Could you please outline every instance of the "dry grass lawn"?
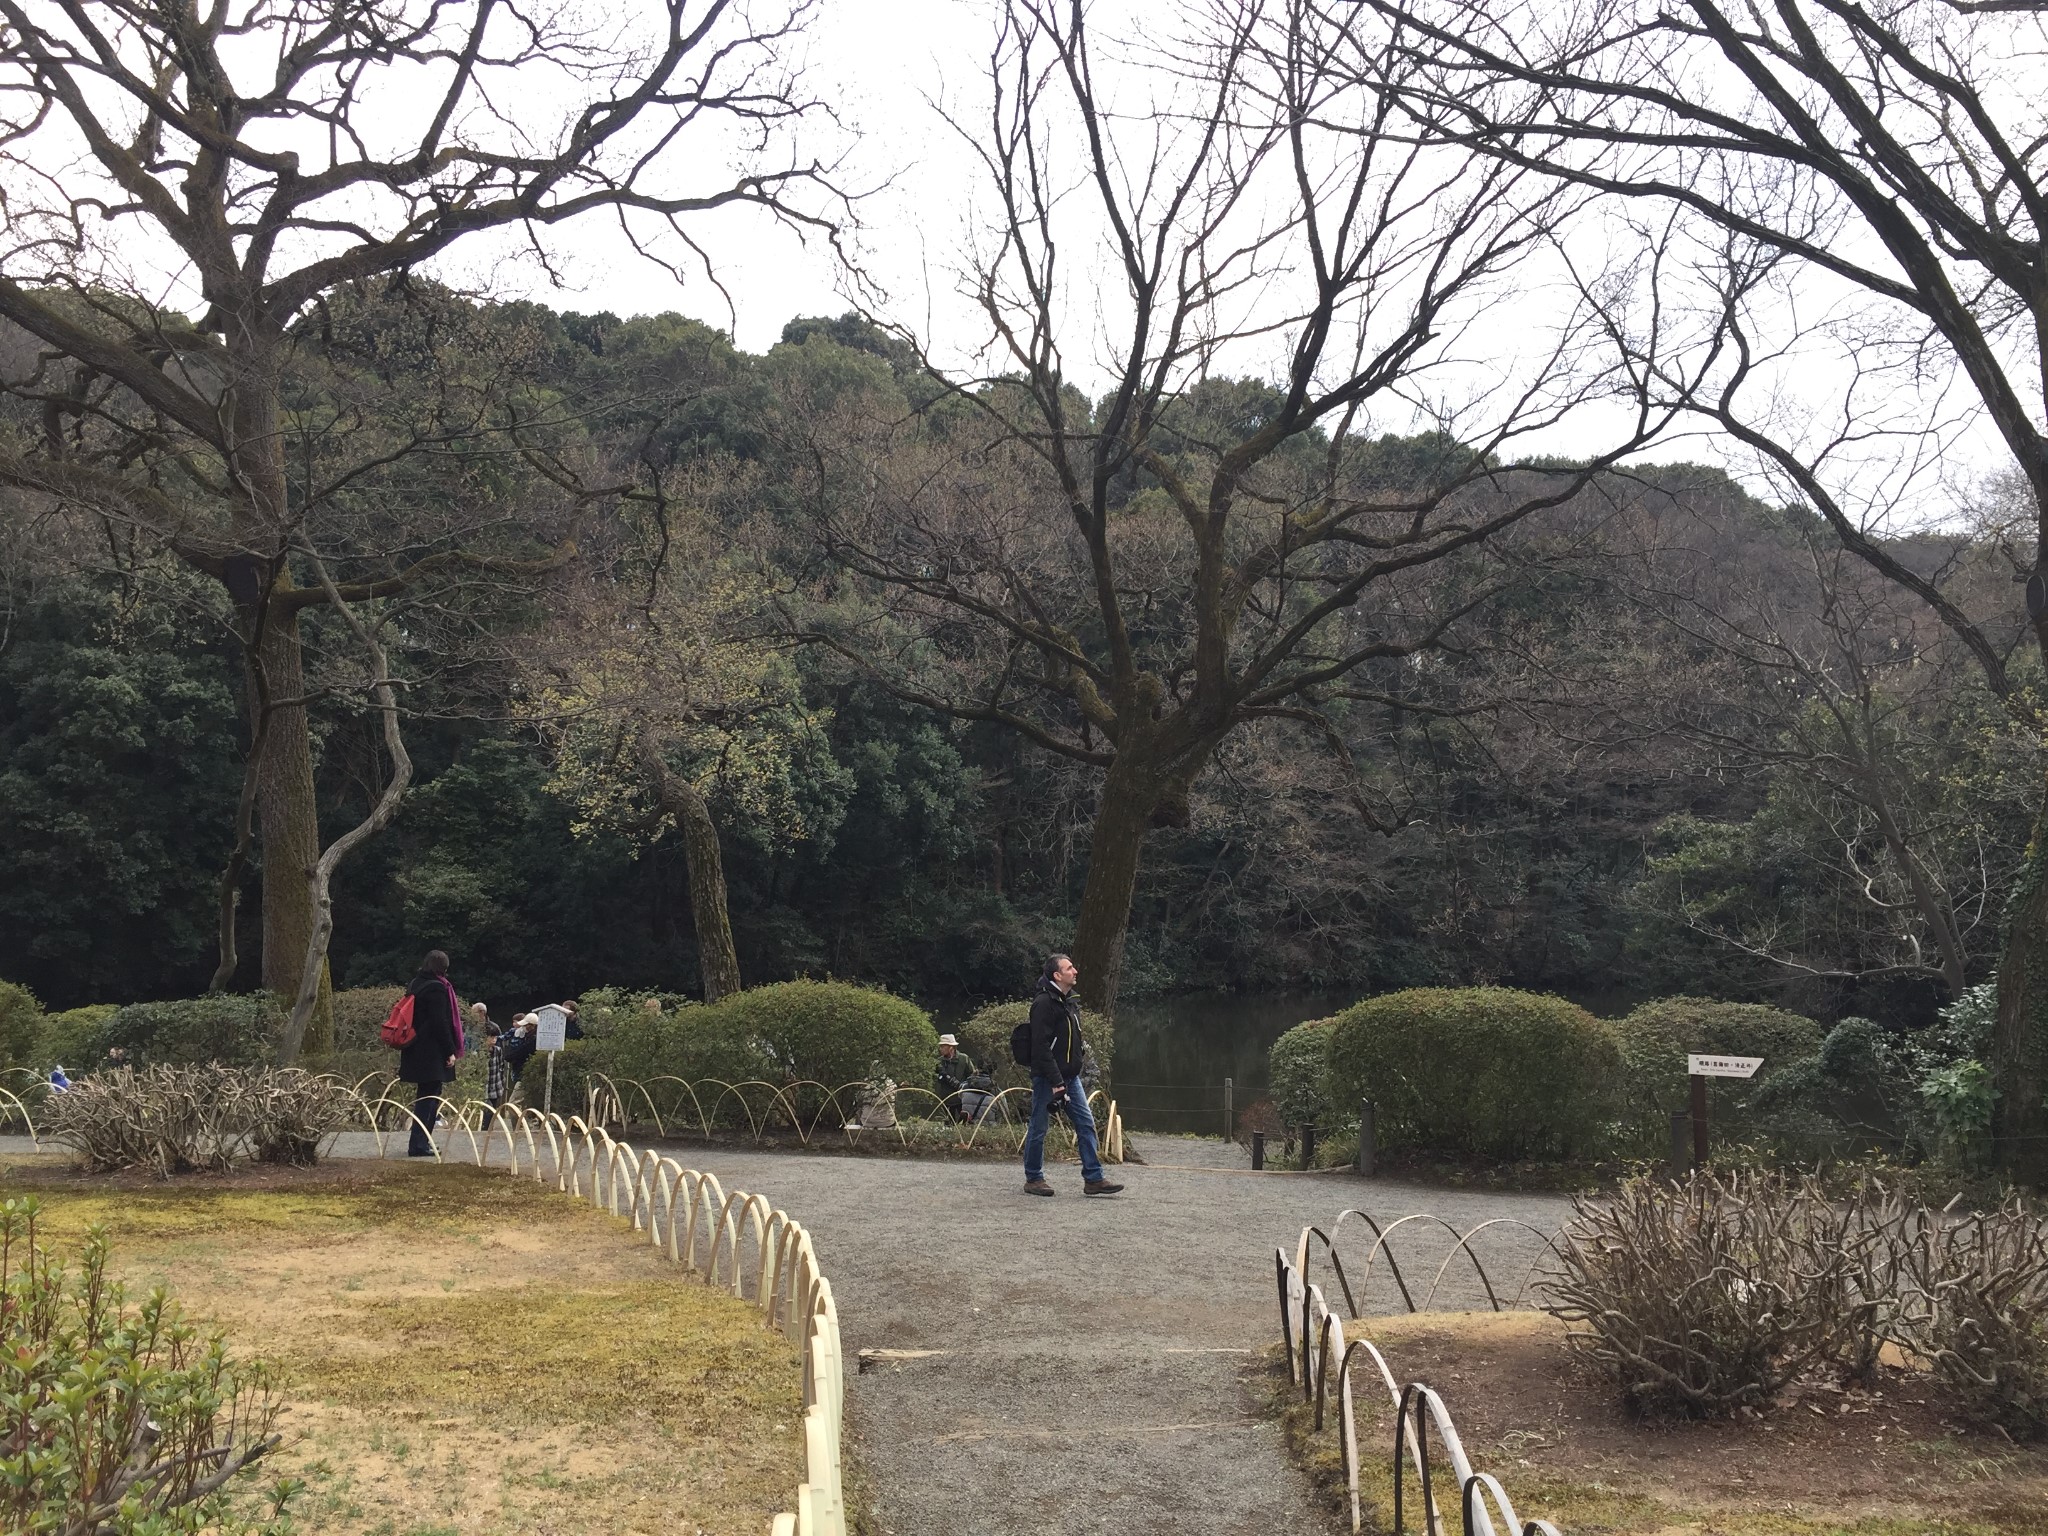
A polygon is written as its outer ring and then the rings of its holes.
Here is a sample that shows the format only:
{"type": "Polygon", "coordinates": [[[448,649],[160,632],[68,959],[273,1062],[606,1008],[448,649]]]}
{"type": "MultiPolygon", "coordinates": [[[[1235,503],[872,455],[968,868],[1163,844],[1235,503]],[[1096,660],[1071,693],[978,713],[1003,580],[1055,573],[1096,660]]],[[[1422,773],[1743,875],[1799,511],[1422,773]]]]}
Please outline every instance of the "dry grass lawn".
{"type": "MultiPolygon", "coordinates": [[[[1475,1469],[1499,1476],[1522,1519],[1551,1518],[1570,1536],[1628,1533],[1685,1536],[2026,1536],[2048,1532],[2048,1447],[2023,1447],[1947,1419],[1922,1375],[1883,1367],[1869,1390],[1813,1386],[1754,1422],[1649,1425],[1627,1415],[1610,1384],[1569,1353],[1562,1324],[1544,1314],[1525,1311],[1374,1318],[1370,1333],[1401,1382],[1425,1381],[1447,1402],[1475,1469]]],[[[1390,1529],[1393,1410],[1375,1372],[1356,1389],[1367,1528],[1390,1529]]],[[[1291,1441],[1317,1475],[1343,1492],[1334,1432],[1311,1436],[1312,1414],[1290,1404],[1284,1412],[1291,1441]]],[[[1454,1512],[1458,1490],[1446,1481],[1438,1496],[1454,1512]]],[[[1419,1489],[1408,1473],[1409,1524],[1419,1489]]]]}
{"type": "Polygon", "coordinates": [[[26,1159],[0,1169],[0,1195],[36,1194],[46,1243],[67,1253],[94,1221],[110,1228],[114,1268],[134,1287],[168,1285],[190,1316],[226,1329],[237,1357],[263,1357],[282,1368],[285,1441],[270,1469],[308,1483],[295,1509],[300,1528],[327,1536],[504,1536],[761,1536],[774,1512],[790,1506],[802,1475],[800,1366],[790,1341],[763,1328],[756,1308],[692,1281],[623,1223],[531,1182],[460,1166],[338,1164],[290,1176],[255,1170],[225,1179],[85,1181],[58,1164],[26,1159]]]}

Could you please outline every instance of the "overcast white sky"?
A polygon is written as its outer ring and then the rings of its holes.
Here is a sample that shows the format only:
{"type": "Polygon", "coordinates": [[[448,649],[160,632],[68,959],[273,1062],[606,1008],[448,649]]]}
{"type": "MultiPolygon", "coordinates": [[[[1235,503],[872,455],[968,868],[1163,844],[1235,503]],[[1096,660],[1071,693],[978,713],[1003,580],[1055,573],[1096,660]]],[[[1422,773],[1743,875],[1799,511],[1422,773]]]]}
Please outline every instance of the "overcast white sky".
{"type": "MultiPolygon", "coordinates": [[[[806,152],[838,161],[837,182],[860,192],[858,255],[877,288],[873,307],[926,340],[944,364],[967,364],[988,339],[987,321],[958,295],[961,255],[974,231],[973,206],[984,177],[972,153],[934,111],[936,98],[973,123],[984,115],[996,18],[993,0],[822,0],[801,42],[805,93],[832,106],[838,121],[818,120],[801,142],[806,152]]],[[[606,219],[591,215],[546,237],[559,284],[522,250],[522,235],[462,244],[441,267],[441,274],[474,290],[531,297],[557,308],[633,315],[676,310],[728,330],[747,352],[767,350],[795,315],[838,314],[851,307],[845,273],[828,245],[743,207],[697,216],[688,231],[713,262],[718,281],[694,274],[681,281],[638,255],[606,219]]],[[[1512,386],[1518,347],[1541,348],[1558,313],[1555,263],[1551,283],[1518,269],[1514,285],[1462,320],[1449,365],[1453,396],[1512,386]]],[[[1947,451],[1914,457],[1904,476],[1864,476],[1878,505],[1894,504],[1915,520],[1952,511],[1956,494],[2004,459],[1987,434],[1951,415],[1947,451]]],[[[1105,387],[1093,320],[1113,315],[1121,294],[1113,266],[1068,246],[1065,363],[1073,382],[1095,394],[1105,387]],[[1091,265],[1106,279],[1090,294],[1091,265]]],[[[1782,361],[1789,409],[1809,411],[1822,437],[1837,430],[1825,417],[1846,398],[1837,364],[1815,354],[1782,361]]],[[[1148,0],[1099,0],[1089,9],[1102,81],[1118,71],[1119,43],[1150,41],[1148,0]]],[[[1584,456],[1608,448],[1622,424],[1611,410],[1578,403],[1565,424],[1510,451],[1584,456]]],[[[159,268],[157,246],[130,221],[111,255],[139,291],[163,303],[186,300],[175,263],[159,268]]],[[[1868,381],[1854,407],[1859,435],[1883,414],[1925,410],[1924,385],[1868,381]]],[[[670,152],[701,157],[678,165],[682,182],[699,190],[730,181],[730,145],[703,134],[670,152]]],[[[1702,433],[1661,443],[1648,457],[1720,462],[1742,474],[1748,466],[1702,433]]],[[[1276,376],[1286,338],[1270,335],[1219,360],[1219,369],[1276,376]]],[[[1622,248],[1618,232],[1580,226],[1593,269],[1622,248]]],[[[556,110],[539,80],[522,104],[538,121],[556,110]]],[[[1158,90],[1159,75],[1123,70],[1138,98],[1158,90]]],[[[1371,430],[1414,430],[1391,412],[1371,430]]],[[[630,30],[638,0],[615,0],[630,30]]],[[[401,118],[412,103],[401,99],[389,114],[401,118]]],[[[1981,417],[1971,397],[1961,414],[1981,417]]]]}
{"type": "MultiPolygon", "coordinates": [[[[806,93],[833,105],[846,129],[842,135],[820,120],[806,140],[823,153],[845,150],[841,183],[870,192],[862,201],[863,265],[883,282],[897,317],[924,333],[928,316],[956,342],[979,343],[964,335],[969,317],[947,305],[945,314],[927,309],[926,273],[940,296],[951,294],[950,263],[964,225],[964,183],[972,171],[963,149],[927,105],[932,98],[978,101],[994,23],[988,0],[826,0],[804,41],[806,93]]],[[[774,344],[787,320],[799,315],[838,314],[849,308],[842,271],[829,248],[815,237],[807,244],[780,223],[749,210],[736,208],[703,216],[690,229],[712,258],[732,304],[700,276],[681,286],[633,252],[599,219],[587,220],[563,243],[570,287],[551,290],[529,272],[499,270],[498,279],[556,307],[634,315],[675,310],[734,333],[738,346],[756,353],[774,344]]]]}
{"type": "MultiPolygon", "coordinates": [[[[980,168],[930,105],[935,97],[971,117],[985,109],[987,61],[996,22],[991,0],[826,0],[807,32],[805,82],[810,94],[833,104],[844,126],[843,136],[822,125],[813,141],[821,151],[843,150],[842,184],[872,190],[861,204],[862,264],[886,294],[876,307],[928,340],[942,359],[962,363],[988,339],[981,315],[958,299],[956,273],[980,168]]],[[[829,248],[750,210],[736,209],[705,216],[690,227],[714,263],[725,294],[700,275],[681,284],[633,253],[601,220],[590,219],[561,244],[566,286],[545,285],[532,267],[497,266],[486,281],[565,309],[610,310],[625,316],[675,310],[732,332],[739,347],[757,353],[773,345],[787,321],[799,315],[836,315],[851,307],[844,274],[829,248]]],[[[1941,516],[2002,457],[1990,437],[1968,431],[1952,438],[1946,491],[1923,479],[1915,516],[1941,516]]],[[[1721,462],[1766,495],[1771,491],[1727,445],[1697,427],[1659,446],[1648,459],[1721,462]]],[[[1621,423],[1603,412],[1587,411],[1558,432],[1555,441],[1522,447],[1571,454],[1599,451],[1621,423]]],[[[1115,40],[1116,16],[1143,16],[1141,0],[1104,0],[1090,10],[1099,46],[1115,40]]],[[[1505,314],[1496,338],[1532,323],[1534,315],[1505,314]]],[[[1069,353],[1069,366],[1081,375],[1089,359],[1069,353]]],[[[1076,381],[1092,390],[1102,383],[1082,376],[1076,381]]]]}

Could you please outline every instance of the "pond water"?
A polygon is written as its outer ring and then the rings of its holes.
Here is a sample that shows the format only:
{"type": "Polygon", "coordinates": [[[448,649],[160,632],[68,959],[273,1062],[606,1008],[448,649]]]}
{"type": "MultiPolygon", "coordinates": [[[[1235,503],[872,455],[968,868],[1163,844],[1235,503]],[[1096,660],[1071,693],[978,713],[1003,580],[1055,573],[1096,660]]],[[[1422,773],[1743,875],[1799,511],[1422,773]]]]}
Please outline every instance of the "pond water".
{"type": "Polygon", "coordinates": [[[1267,1051],[1282,1033],[1305,1020],[1330,1016],[1356,1000],[1355,994],[1303,992],[1189,994],[1124,1002],[1118,1009],[1113,1078],[1114,1095],[1127,1124],[1136,1129],[1225,1134],[1224,1083],[1229,1078],[1237,1113],[1267,1092],[1267,1051]]]}

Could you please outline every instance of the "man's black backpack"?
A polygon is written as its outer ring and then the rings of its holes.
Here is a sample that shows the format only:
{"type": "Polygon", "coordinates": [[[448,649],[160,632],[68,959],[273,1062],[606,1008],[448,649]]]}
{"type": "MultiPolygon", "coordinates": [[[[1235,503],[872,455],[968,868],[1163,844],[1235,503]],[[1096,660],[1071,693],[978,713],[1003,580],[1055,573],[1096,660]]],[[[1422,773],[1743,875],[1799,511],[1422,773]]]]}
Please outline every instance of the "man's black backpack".
{"type": "Polygon", "coordinates": [[[1016,1064],[1029,1067],[1032,1063],[1032,1059],[1029,1017],[1025,1021],[1020,1023],[1013,1029],[1010,1039],[1010,1047],[1013,1060],[1016,1064]]]}

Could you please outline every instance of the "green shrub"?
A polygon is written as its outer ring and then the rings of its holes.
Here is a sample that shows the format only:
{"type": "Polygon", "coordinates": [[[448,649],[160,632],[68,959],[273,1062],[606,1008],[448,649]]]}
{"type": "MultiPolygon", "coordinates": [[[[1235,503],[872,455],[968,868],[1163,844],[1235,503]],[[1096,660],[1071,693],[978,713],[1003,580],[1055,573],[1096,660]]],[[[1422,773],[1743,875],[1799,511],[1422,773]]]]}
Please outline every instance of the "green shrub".
{"type": "Polygon", "coordinates": [[[1682,997],[1646,1002],[1613,1026],[1623,1053],[1630,1120],[1641,1149],[1655,1153],[1668,1141],[1670,1115],[1689,1109],[1689,1088],[1685,1059],[1688,1052],[1761,1056],[1765,1062],[1752,1080],[1725,1079],[1713,1087],[1712,1117],[1720,1140],[1772,1139],[1802,1108],[1773,1093],[1773,1084],[1782,1074],[1810,1072],[1824,1040],[1820,1027],[1810,1019],[1774,1007],[1682,997]]]}
{"type": "Polygon", "coordinates": [[[284,1014],[275,998],[265,992],[243,996],[217,995],[193,999],[127,1005],[118,1010],[102,1029],[102,1048],[124,1047],[132,1064],[220,1062],[229,1065],[254,1065],[269,1060],[284,1026],[284,1014]]]}
{"type": "Polygon", "coordinates": [[[0,1069],[15,1067],[38,1067],[36,1058],[44,1026],[43,1014],[39,1002],[28,989],[17,984],[0,981],[0,1069]]]}
{"type": "Polygon", "coordinates": [[[65,1064],[68,1071],[91,1071],[104,1061],[106,1047],[104,1043],[107,1024],[120,1011],[117,1004],[95,1004],[44,1016],[40,1055],[35,1065],[46,1068],[56,1064],[65,1064]]]}
{"type": "MultiPolygon", "coordinates": [[[[557,1062],[555,1106],[571,1105],[581,1113],[588,1081],[601,1072],[620,1087],[625,1115],[636,1122],[647,1117],[648,1105],[623,1084],[640,1083],[664,1124],[675,1118],[688,1127],[699,1113],[717,1114],[713,1123],[734,1127],[750,1123],[746,1111],[734,1100],[720,1107],[717,1090],[708,1097],[702,1085],[710,1083],[782,1082],[784,1071],[738,1018],[670,994],[626,994],[607,991],[594,1006],[591,993],[579,1000],[580,1017],[590,1038],[572,1044],[557,1062]],[[695,1096],[681,1084],[698,1085],[695,1096]],[[564,1099],[564,1083],[570,1083],[570,1098],[564,1099]]],[[[748,1096],[758,1116],[772,1107],[773,1092],[753,1092],[748,1096]]],[[[529,1091],[525,1100],[530,1106],[541,1103],[538,1091],[529,1091]]],[[[528,1077],[545,1068],[529,1066],[528,1077]]]]}
{"type": "Polygon", "coordinates": [[[1285,1127],[1311,1124],[1328,1127],[1333,1106],[1329,1080],[1329,1057],[1336,1019],[1329,1018],[1304,1022],[1285,1032],[1269,1050],[1269,1082],[1275,1106],[1285,1127]]]}
{"type": "Polygon", "coordinates": [[[585,992],[578,997],[578,1022],[588,1038],[604,1039],[624,1025],[642,1021],[655,1012],[662,1014],[700,1006],[682,994],[606,987],[585,992]]]}
{"type": "MultiPolygon", "coordinates": [[[[998,1088],[1029,1087],[1030,1069],[1014,1062],[1011,1055],[1010,1040],[1015,1027],[1029,1018],[1029,1001],[1007,1001],[987,1005],[952,1029],[963,1051],[980,1070],[991,1074],[998,1088]]],[[[1084,1034],[1093,1045],[1094,1021],[1084,1018],[1084,1034]]],[[[1098,1060],[1102,1053],[1097,1046],[1098,1060]]]]}
{"type": "Polygon", "coordinates": [[[277,1411],[262,1374],[233,1364],[220,1335],[203,1336],[187,1324],[161,1289],[136,1306],[107,1274],[108,1244],[103,1232],[88,1237],[75,1274],[37,1243],[37,1202],[11,1200],[0,1206],[0,1349],[8,1363],[8,1475],[0,1478],[0,1528],[12,1532],[146,1532],[153,1536],[190,1536],[201,1531],[288,1532],[282,1492],[261,1521],[245,1522],[233,1507],[254,1492],[245,1488],[256,1463],[279,1443],[272,1430],[277,1411]]]}
{"type": "Polygon", "coordinates": [[[332,998],[333,1028],[333,1053],[344,1054],[384,1049],[378,1032],[391,1009],[404,994],[403,985],[357,987],[334,992],[332,998]]]}
{"type": "MultiPolygon", "coordinates": [[[[999,1089],[1030,1086],[1030,1070],[1012,1060],[1010,1042],[1014,1027],[1028,1020],[1031,1003],[1028,999],[989,1004],[952,1029],[962,1049],[979,1068],[992,1074],[999,1089]]],[[[1081,1032],[1102,1070],[1099,1086],[1106,1093],[1114,1091],[1114,1022],[1109,1016],[1084,1014],[1081,1032]]]]}
{"type": "Polygon", "coordinates": [[[901,1083],[923,1083],[937,1057],[937,1033],[928,1015],[914,1004],[879,990],[841,982],[791,981],[738,992],[704,1009],[705,1023],[720,1034],[748,1040],[760,1048],[775,1073],[834,1087],[866,1079],[874,1067],[901,1083]]]}
{"type": "Polygon", "coordinates": [[[1607,1026],[1579,1007],[1556,997],[1498,988],[1420,988],[1368,999],[1336,1016],[1331,1030],[1330,1089],[1339,1104],[1375,1099],[1377,1140],[1384,1146],[1513,1160],[1590,1157],[1607,1152],[1613,1138],[1620,1053],[1607,1026]]]}

